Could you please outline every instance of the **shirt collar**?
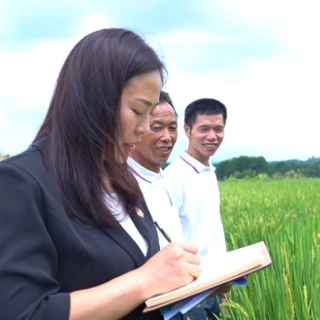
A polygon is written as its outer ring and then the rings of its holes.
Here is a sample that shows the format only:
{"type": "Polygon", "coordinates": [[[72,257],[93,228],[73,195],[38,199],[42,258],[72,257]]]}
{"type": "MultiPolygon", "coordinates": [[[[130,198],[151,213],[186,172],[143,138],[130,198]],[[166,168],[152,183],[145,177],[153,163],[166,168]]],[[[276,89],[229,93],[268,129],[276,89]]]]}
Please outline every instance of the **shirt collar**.
{"type": "Polygon", "coordinates": [[[160,179],[161,179],[162,174],[162,170],[160,167],[160,173],[156,173],[152,171],[147,169],[134,160],[133,158],[129,156],[127,159],[127,163],[129,167],[129,168],[134,175],[137,176],[148,183],[152,183],[160,179]]]}
{"type": "Polygon", "coordinates": [[[215,167],[209,162],[209,166],[206,166],[202,163],[193,157],[189,155],[186,151],[184,151],[180,154],[180,158],[186,163],[190,166],[198,173],[199,173],[206,170],[213,171],[215,171],[215,167]]]}

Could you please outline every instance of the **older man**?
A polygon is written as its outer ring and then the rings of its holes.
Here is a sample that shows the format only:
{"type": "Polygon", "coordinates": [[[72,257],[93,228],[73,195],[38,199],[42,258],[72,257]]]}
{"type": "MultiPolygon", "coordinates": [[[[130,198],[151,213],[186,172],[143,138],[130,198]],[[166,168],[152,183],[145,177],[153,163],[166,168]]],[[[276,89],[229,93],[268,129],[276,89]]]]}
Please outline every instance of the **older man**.
{"type": "Polygon", "coordinates": [[[171,199],[164,185],[163,180],[161,165],[167,161],[171,153],[177,139],[177,115],[170,97],[167,92],[161,91],[160,96],[160,101],[154,110],[150,119],[150,132],[144,136],[141,142],[137,144],[135,149],[127,161],[128,165],[138,182],[143,194],[150,212],[156,224],[165,232],[167,236],[158,230],[160,249],[168,244],[168,240],[182,240],[184,239],[178,213],[173,206],[171,199]]]}

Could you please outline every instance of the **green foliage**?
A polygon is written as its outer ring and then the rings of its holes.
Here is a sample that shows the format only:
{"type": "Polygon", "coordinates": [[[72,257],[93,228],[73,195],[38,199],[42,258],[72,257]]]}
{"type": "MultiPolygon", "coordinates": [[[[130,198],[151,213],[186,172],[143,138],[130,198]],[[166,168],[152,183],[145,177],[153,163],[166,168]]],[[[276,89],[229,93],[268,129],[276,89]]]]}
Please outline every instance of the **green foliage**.
{"type": "Polygon", "coordinates": [[[241,156],[241,157],[228,160],[220,162],[216,167],[216,173],[219,180],[228,178],[232,176],[238,179],[241,179],[247,177],[253,177],[261,173],[268,173],[268,166],[266,160],[262,157],[251,157],[241,156]]]}
{"type": "Polygon", "coordinates": [[[320,185],[320,179],[284,179],[278,180],[268,179],[263,175],[259,175],[256,179],[244,180],[230,180],[220,183],[221,203],[221,212],[227,241],[228,251],[263,240],[268,247],[273,262],[271,266],[248,277],[249,283],[247,287],[241,288],[233,287],[227,302],[222,308],[222,320],[260,319],[272,320],[277,319],[285,320],[298,319],[318,319],[320,314],[320,199],[319,195],[320,185]]]}
{"type": "Polygon", "coordinates": [[[263,157],[243,157],[236,158],[229,160],[223,161],[215,165],[216,167],[216,173],[219,181],[224,180],[232,177],[238,179],[249,179],[261,174],[264,174],[277,179],[284,178],[318,177],[320,177],[320,158],[312,158],[306,161],[293,160],[273,162],[268,163],[263,157]]]}

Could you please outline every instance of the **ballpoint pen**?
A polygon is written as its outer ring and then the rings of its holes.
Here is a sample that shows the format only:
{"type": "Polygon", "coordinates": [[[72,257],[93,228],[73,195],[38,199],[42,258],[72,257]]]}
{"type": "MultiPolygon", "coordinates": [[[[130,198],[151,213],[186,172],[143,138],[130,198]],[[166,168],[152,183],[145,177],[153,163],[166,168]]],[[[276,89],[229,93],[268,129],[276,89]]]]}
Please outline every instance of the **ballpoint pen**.
{"type": "Polygon", "coordinates": [[[154,224],[156,227],[165,238],[168,242],[171,242],[171,239],[170,238],[164,230],[160,227],[156,221],[154,221],[154,224]]]}

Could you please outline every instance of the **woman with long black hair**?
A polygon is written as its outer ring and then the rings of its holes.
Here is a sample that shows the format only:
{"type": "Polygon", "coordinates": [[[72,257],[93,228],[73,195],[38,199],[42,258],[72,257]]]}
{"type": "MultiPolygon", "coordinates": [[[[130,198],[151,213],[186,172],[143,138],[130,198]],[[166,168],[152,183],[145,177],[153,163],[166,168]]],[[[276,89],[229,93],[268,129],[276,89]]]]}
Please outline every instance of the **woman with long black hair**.
{"type": "Polygon", "coordinates": [[[165,78],[165,68],[155,52],[136,33],[123,29],[105,29],[90,34],[81,40],[69,54],[59,75],[48,113],[31,146],[24,152],[0,163],[0,320],[27,319],[52,320],[105,319],[163,319],[160,311],[142,313],[144,301],[152,296],[172,290],[190,282],[200,274],[198,248],[195,244],[184,242],[170,244],[159,252],[157,233],[136,181],[127,169],[126,158],[144,134],[148,132],[150,114],[159,101],[159,94],[165,78]]]}

